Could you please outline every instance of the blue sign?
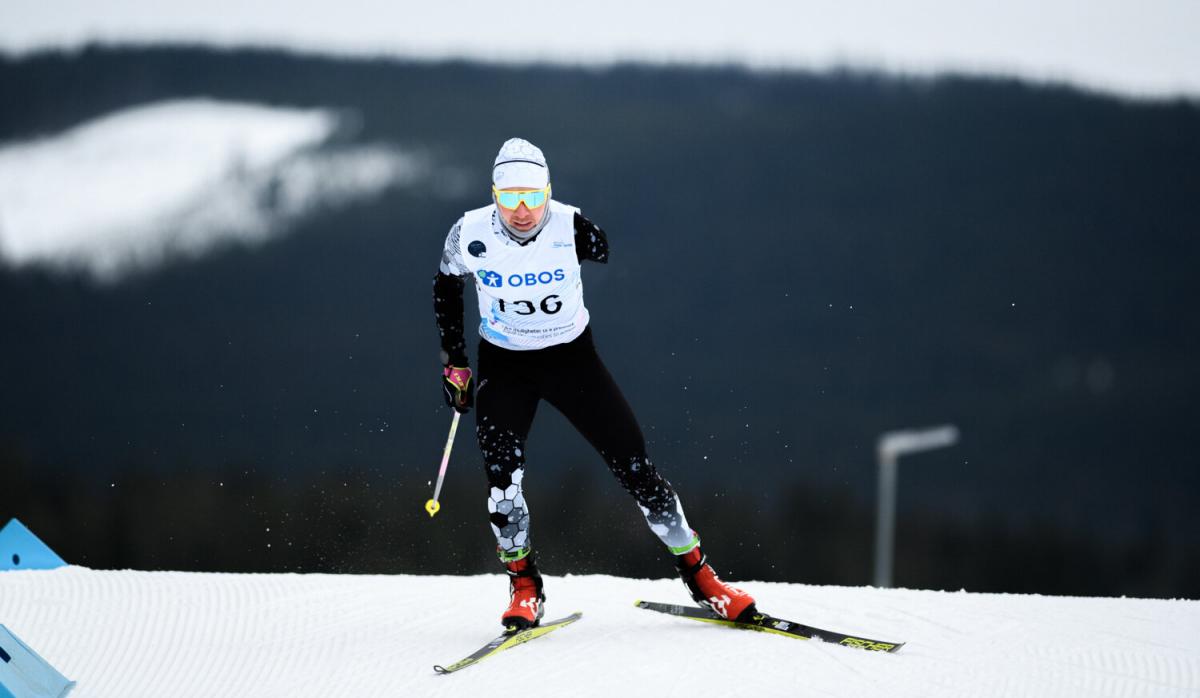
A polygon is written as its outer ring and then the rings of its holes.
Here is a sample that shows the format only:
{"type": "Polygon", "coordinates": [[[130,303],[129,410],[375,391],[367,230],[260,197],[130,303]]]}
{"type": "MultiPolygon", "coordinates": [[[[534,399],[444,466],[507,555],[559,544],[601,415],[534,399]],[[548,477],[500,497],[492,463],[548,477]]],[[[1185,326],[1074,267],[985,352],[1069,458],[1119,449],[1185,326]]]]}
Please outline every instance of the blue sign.
{"type": "Polygon", "coordinates": [[[0,571],[30,569],[52,569],[65,566],[68,564],[18,520],[14,518],[0,532],[0,571]]]}
{"type": "Polygon", "coordinates": [[[75,687],[75,683],[67,679],[36,652],[22,641],[5,626],[0,625],[0,656],[3,660],[0,664],[0,696],[18,698],[42,698],[48,696],[63,698],[75,687]]]}

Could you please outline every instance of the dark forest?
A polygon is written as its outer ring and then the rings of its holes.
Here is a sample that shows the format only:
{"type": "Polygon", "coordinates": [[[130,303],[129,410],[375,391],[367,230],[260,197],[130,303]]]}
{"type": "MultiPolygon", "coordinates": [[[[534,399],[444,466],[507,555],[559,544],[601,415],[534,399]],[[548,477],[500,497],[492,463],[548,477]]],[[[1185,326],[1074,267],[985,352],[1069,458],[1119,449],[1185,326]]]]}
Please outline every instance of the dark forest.
{"type": "MultiPolygon", "coordinates": [[[[97,46],[77,52],[0,59],[0,145],[51,135],[119,108],[189,97],[340,110],[349,116],[341,142],[390,143],[424,154],[442,174],[363,204],[317,213],[263,246],[232,245],[110,284],[44,268],[0,268],[0,523],[16,515],[70,562],[97,568],[455,574],[497,572],[471,418],[461,428],[437,518],[425,514],[450,415],[442,400],[430,287],[446,232],[463,210],[487,204],[490,159],[506,137],[525,136],[546,151],[557,198],[577,206],[609,233],[612,262],[583,271],[596,341],[643,425],[655,463],[677,487],[706,546],[728,578],[853,585],[870,583],[877,436],[889,430],[952,422],[962,431],[961,444],[901,464],[895,583],[909,587],[1059,594],[1200,597],[1200,477],[1194,440],[1200,372],[1200,279],[1200,106],[1186,101],[1130,101],[1058,85],[976,78],[912,79],[865,73],[762,73],[730,68],[620,66],[605,70],[337,59],[269,51],[97,46]]],[[[546,405],[531,434],[526,488],[544,572],[669,577],[671,563],[597,455],[546,405]]]]}

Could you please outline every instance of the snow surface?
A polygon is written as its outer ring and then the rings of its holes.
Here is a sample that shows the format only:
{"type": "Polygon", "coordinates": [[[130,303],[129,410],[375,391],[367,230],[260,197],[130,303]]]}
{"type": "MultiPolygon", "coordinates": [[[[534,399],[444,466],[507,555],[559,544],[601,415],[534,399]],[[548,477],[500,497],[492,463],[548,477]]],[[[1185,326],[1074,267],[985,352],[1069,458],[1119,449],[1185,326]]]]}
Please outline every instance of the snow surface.
{"type": "Polygon", "coordinates": [[[636,609],[635,599],[686,603],[685,591],[677,579],[639,580],[594,575],[546,578],[548,619],[583,611],[581,622],[446,677],[431,670],[467,655],[497,634],[499,613],[507,601],[507,581],[502,575],[454,576],[245,575],[67,569],[0,573],[0,620],[79,686],[71,698],[175,698],[187,696],[489,696],[506,683],[525,696],[643,696],[772,695],[958,698],[965,696],[1195,696],[1200,694],[1200,601],[1053,597],[817,586],[753,582],[742,584],[776,615],[830,629],[908,643],[898,654],[870,653],[822,643],[726,629],[636,609]]]}
{"type": "Polygon", "coordinates": [[[767,0],[666,2],[566,0],[529,6],[507,6],[484,0],[458,0],[448,3],[364,0],[342,0],[334,4],[317,0],[177,0],[165,4],[156,0],[6,0],[0,4],[0,50],[21,53],[49,48],[76,48],[90,42],[178,42],[233,46],[260,45],[353,55],[385,55],[424,58],[462,57],[503,62],[549,61],[572,64],[606,64],[623,60],[659,62],[732,62],[756,67],[825,68],[847,65],[926,75],[945,71],[1015,75],[1038,80],[1067,80],[1093,87],[1138,95],[1200,94],[1200,4],[1194,0],[953,0],[843,0],[837,3],[820,0],[767,0]]]}
{"type": "Polygon", "coordinates": [[[149,267],[176,256],[198,256],[224,239],[258,242],[280,230],[284,224],[319,206],[335,206],[413,181],[424,170],[418,158],[389,146],[320,147],[339,129],[343,116],[330,110],[285,108],[201,99],[150,103],[108,114],[64,132],[31,141],[0,144],[0,260],[15,265],[35,263],[87,270],[97,278],[111,280],[129,270],[149,267]]]}

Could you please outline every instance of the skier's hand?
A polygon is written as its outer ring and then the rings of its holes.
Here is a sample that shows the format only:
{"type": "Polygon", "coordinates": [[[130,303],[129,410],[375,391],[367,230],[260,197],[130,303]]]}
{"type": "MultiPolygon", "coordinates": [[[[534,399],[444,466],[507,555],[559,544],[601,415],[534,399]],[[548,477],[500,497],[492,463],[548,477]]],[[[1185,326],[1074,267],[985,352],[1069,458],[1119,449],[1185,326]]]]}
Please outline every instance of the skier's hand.
{"type": "Polygon", "coordinates": [[[471,381],[472,373],[470,367],[457,367],[450,365],[446,365],[443,370],[442,388],[444,397],[448,405],[452,407],[461,414],[467,413],[474,404],[474,386],[471,381]]]}

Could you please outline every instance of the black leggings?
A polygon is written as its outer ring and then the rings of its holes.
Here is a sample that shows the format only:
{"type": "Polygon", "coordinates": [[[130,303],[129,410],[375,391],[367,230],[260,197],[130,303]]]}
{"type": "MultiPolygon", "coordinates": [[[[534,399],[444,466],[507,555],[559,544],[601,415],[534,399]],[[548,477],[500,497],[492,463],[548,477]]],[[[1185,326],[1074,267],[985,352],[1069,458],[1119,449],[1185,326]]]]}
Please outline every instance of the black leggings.
{"type": "Polygon", "coordinates": [[[590,327],[575,341],[538,350],[517,351],[500,348],[482,339],[479,343],[477,402],[477,434],[489,486],[488,509],[501,560],[518,560],[530,552],[529,511],[522,489],[525,444],[539,402],[544,399],[563,414],[604,459],[624,489],[635,498],[653,532],[677,555],[696,546],[695,536],[686,521],[679,499],[668,481],[659,474],[647,456],[643,434],[630,407],[595,350],[590,327]]]}

